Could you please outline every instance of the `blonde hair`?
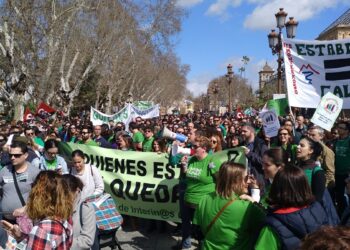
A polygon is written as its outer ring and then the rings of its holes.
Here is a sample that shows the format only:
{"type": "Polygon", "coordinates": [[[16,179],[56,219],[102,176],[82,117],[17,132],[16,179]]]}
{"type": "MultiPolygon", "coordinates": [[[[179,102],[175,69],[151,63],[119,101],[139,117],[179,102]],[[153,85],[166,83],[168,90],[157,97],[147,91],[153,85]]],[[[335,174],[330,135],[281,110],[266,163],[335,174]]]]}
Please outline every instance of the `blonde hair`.
{"type": "Polygon", "coordinates": [[[38,175],[33,184],[29,197],[26,210],[29,218],[33,220],[42,220],[46,218],[55,219],[66,220],[72,215],[73,211],[73,206],[74,196],[70,191],[67,183],[63,180],[62,176],[55,171],[41,171],[38,175]]]}
{"type": "Polygon", "coordinates": [[[206,150],[208,153],[211,148],[211,144],[212,146],[210,139],[204,136],[198,136],[197,138],[196,136],[195,142],[198,142],[200,147],[205,148],[206,148],[206,150]]]}
{"type": "Polygon", "coordinates": [[[244,165],[237,163],[230,162],[226,162],[221,165],[216,181],[216,191],[218,195],[224,198],[229,198],[234,194],[238,195],[239,196],[243,194],[244,194],[244,180],[246,171],[246,167],[244,165]]]}

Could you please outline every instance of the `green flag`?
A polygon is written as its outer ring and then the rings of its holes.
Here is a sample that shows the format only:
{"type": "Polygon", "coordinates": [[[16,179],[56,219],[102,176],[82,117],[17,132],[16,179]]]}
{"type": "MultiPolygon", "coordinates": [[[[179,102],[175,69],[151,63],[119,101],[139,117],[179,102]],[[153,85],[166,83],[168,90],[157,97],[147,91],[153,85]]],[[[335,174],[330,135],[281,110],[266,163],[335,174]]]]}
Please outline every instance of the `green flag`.
{"type": "Polygon", "coordinates": [[[289,107],[288,103],[287,98],[283,98],[281,99],[277,99],[269,100],[267,103],[267,108],[270,110],[275,110],[276,114],[279,116],[283,116],[287,114],[289,109],[289,107]]]}

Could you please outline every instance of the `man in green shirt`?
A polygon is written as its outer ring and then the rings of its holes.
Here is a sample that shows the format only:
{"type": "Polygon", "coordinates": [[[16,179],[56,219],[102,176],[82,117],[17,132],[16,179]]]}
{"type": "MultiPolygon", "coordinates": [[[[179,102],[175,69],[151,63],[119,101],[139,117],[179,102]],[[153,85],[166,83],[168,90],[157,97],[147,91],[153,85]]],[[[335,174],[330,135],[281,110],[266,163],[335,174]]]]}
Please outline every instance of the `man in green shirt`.
{"type": "Polygon", "coordinates": [[[154,136],[153,128],[151,126],[147,126],[144,130],[144,139],[142,143],[142,151],[145,152],[152,152],[153,150],[152,145],[154,140],[154,136]]]}
{"type": "Polygon", "coordinates": [[[350,125],[346,122],[339,122],[337,126],[339,133],[339,139],[335,143],[335,185],[336,199],[338,211],[338,214],[342,214],[345,208],[344,192],[345,188],[345,179],[349,176],[350,172],[350,135],[349,137],[350,125]]]}
{"type": "Polygon", "coordinates": [[[137,151],[142,151],[142,144],[144,140],[144,136],[139,129],[140,127],[139,125],[134,122],[130,122],[129,127],[130,131],[132,132],[133,136],[132,135],[134,149],[137,151]]]}
{"type": "Polygon", "coordinates": [[[80,144],[83,144],[91,146],[100,146],[91,138],[92,134],[92,129],[90,127],[84,126],[82,129],[81,135],[82,133],[82,140],[80,140],[76,143],[80,144]]]}

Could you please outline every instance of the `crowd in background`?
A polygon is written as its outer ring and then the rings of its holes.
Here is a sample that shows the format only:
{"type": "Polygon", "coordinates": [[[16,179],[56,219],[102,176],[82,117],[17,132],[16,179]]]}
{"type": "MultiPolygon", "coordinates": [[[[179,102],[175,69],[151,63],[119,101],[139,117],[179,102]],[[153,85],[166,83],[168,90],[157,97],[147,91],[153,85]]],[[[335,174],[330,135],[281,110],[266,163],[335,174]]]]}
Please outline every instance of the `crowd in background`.
{"type": "MultiPolygon", "coordinates": [[[[276,137],[267,137],[264,132],[262,119],[257,116],[237,117],[234,113],[222,115],[198,113],[191,113],[183,115],[166,115],[151,119],[144,119],[137,117],[129,124],[111,121],[105,124],[93,126],[88,116],[60,117],[43,121],[15,122],[2,121],[0,127],[1,163],[0,182],[3,191],[1,203],[5,228],[18,238],[25,237],[16,230],[16,215],[27,214],[34,223],[30,231],[26,232],[28,245],[38,244],[43,249],[43,234],[41,224],[50,224],[52,228],[66,229],[66,236],[58,242],[65,247],[56,249],[68,249],[73,245],[79,249],[92,248],[95,233],[71,222],[83,202],[89,195],[102,193],[104,188],[102,178],[95,166],[84,163],[84,154],[79,150],[72,153],[73,165],[69,167],[64,159],[59,154],[59,142],[69,142],[119,150],[163,153],[170,154],[170,164],[179,165],[182,171],[179,180],[179,188],[182,243],[173,248],[180,249],[190,249],[193,236],[199,240],[203,249],[293,249],[300,247],[308,249],[309,241],[315,240],[314,233],[338,235],[329,244],[349,244],[349,237],[342,236],[347,229],[328,228],[323,226],[350,225],[350,206],[349,202],[350,188],[350,125],[348,121],[339,119],[330,132],[312,124],[310,120],[299,114],[279,117],[281,126],[276,137]],[[64,211],[53,201],[50,211],[33,212],[34,195],[39,195],[35,184],[41,180],[49,180],[56,185],[53,189],[72,190],[66,193],[68,197],[56,197],[72,202],[71,208],[64,211]],[[228,162],[223,164],[213,157],[216,152],[241,146],[248,161],[247,166],[236,163],[228,162]],[[25,203],[13,200],[16,191],[14,186],[6,189],[11,178],[17,178],[25,203]],[[177,141],[163,135],[164,128],[188,138],[185,142],[177,141]],[[180,147],[191,149],[189,154],[171,154],[171,149],[174,144],[180,147]],[[60,175],[76,177],[81,181],[72,187],[69,181],[61,179],[60,175]],[[82,237],[85,229],[90,237],[82,237]],[[49,174],[50,170],[56,174],[49,174]],[[73,244],[80,244],[80,248],[73,244]]],[[[91,213],[91,208],[86,204],[86,214],[91,213]]],[[[155,222],[150,221],[150,229],[154,229],[155,222]]]]}

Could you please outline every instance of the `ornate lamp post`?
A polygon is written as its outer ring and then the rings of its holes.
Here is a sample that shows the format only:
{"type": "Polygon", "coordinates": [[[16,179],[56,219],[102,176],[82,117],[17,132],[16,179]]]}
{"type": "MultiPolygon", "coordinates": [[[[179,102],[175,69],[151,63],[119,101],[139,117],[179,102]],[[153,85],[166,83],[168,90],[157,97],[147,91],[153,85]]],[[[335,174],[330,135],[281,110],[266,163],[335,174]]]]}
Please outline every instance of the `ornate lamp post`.
{"type": "Polygon", "coordinates": [[[281,37],[283,28],[285,27],[286,29],[287,37],[290,38],[294,38],[296,33],[296,27],[297,29],[298,22],[292,17],[288,18],[290,19],[286,24],[285,21],[288,14],[282,9],[284,8],[280,8],[279,12],[275,13],[278,31],[278,33],[277,34],[273,28],[268,35],[269,48],[270,46],[273,55],[277,54],[278,56],[278,70],[277,91],[278,93],[282,93],[282,60],[283,62],[282,55],[282,41],[281,37]]]}
{"type": "Polygon", "coordinates": [[[228,92],[229,98],[229,103],[228,112],[231,113],[232,106],[231,95],[231,85],[233,78],[233,68],[231,64],[230,63],[227,67],[227,71],[226,78],[228,84],[229,90],[229,94],[228,92]]]}

